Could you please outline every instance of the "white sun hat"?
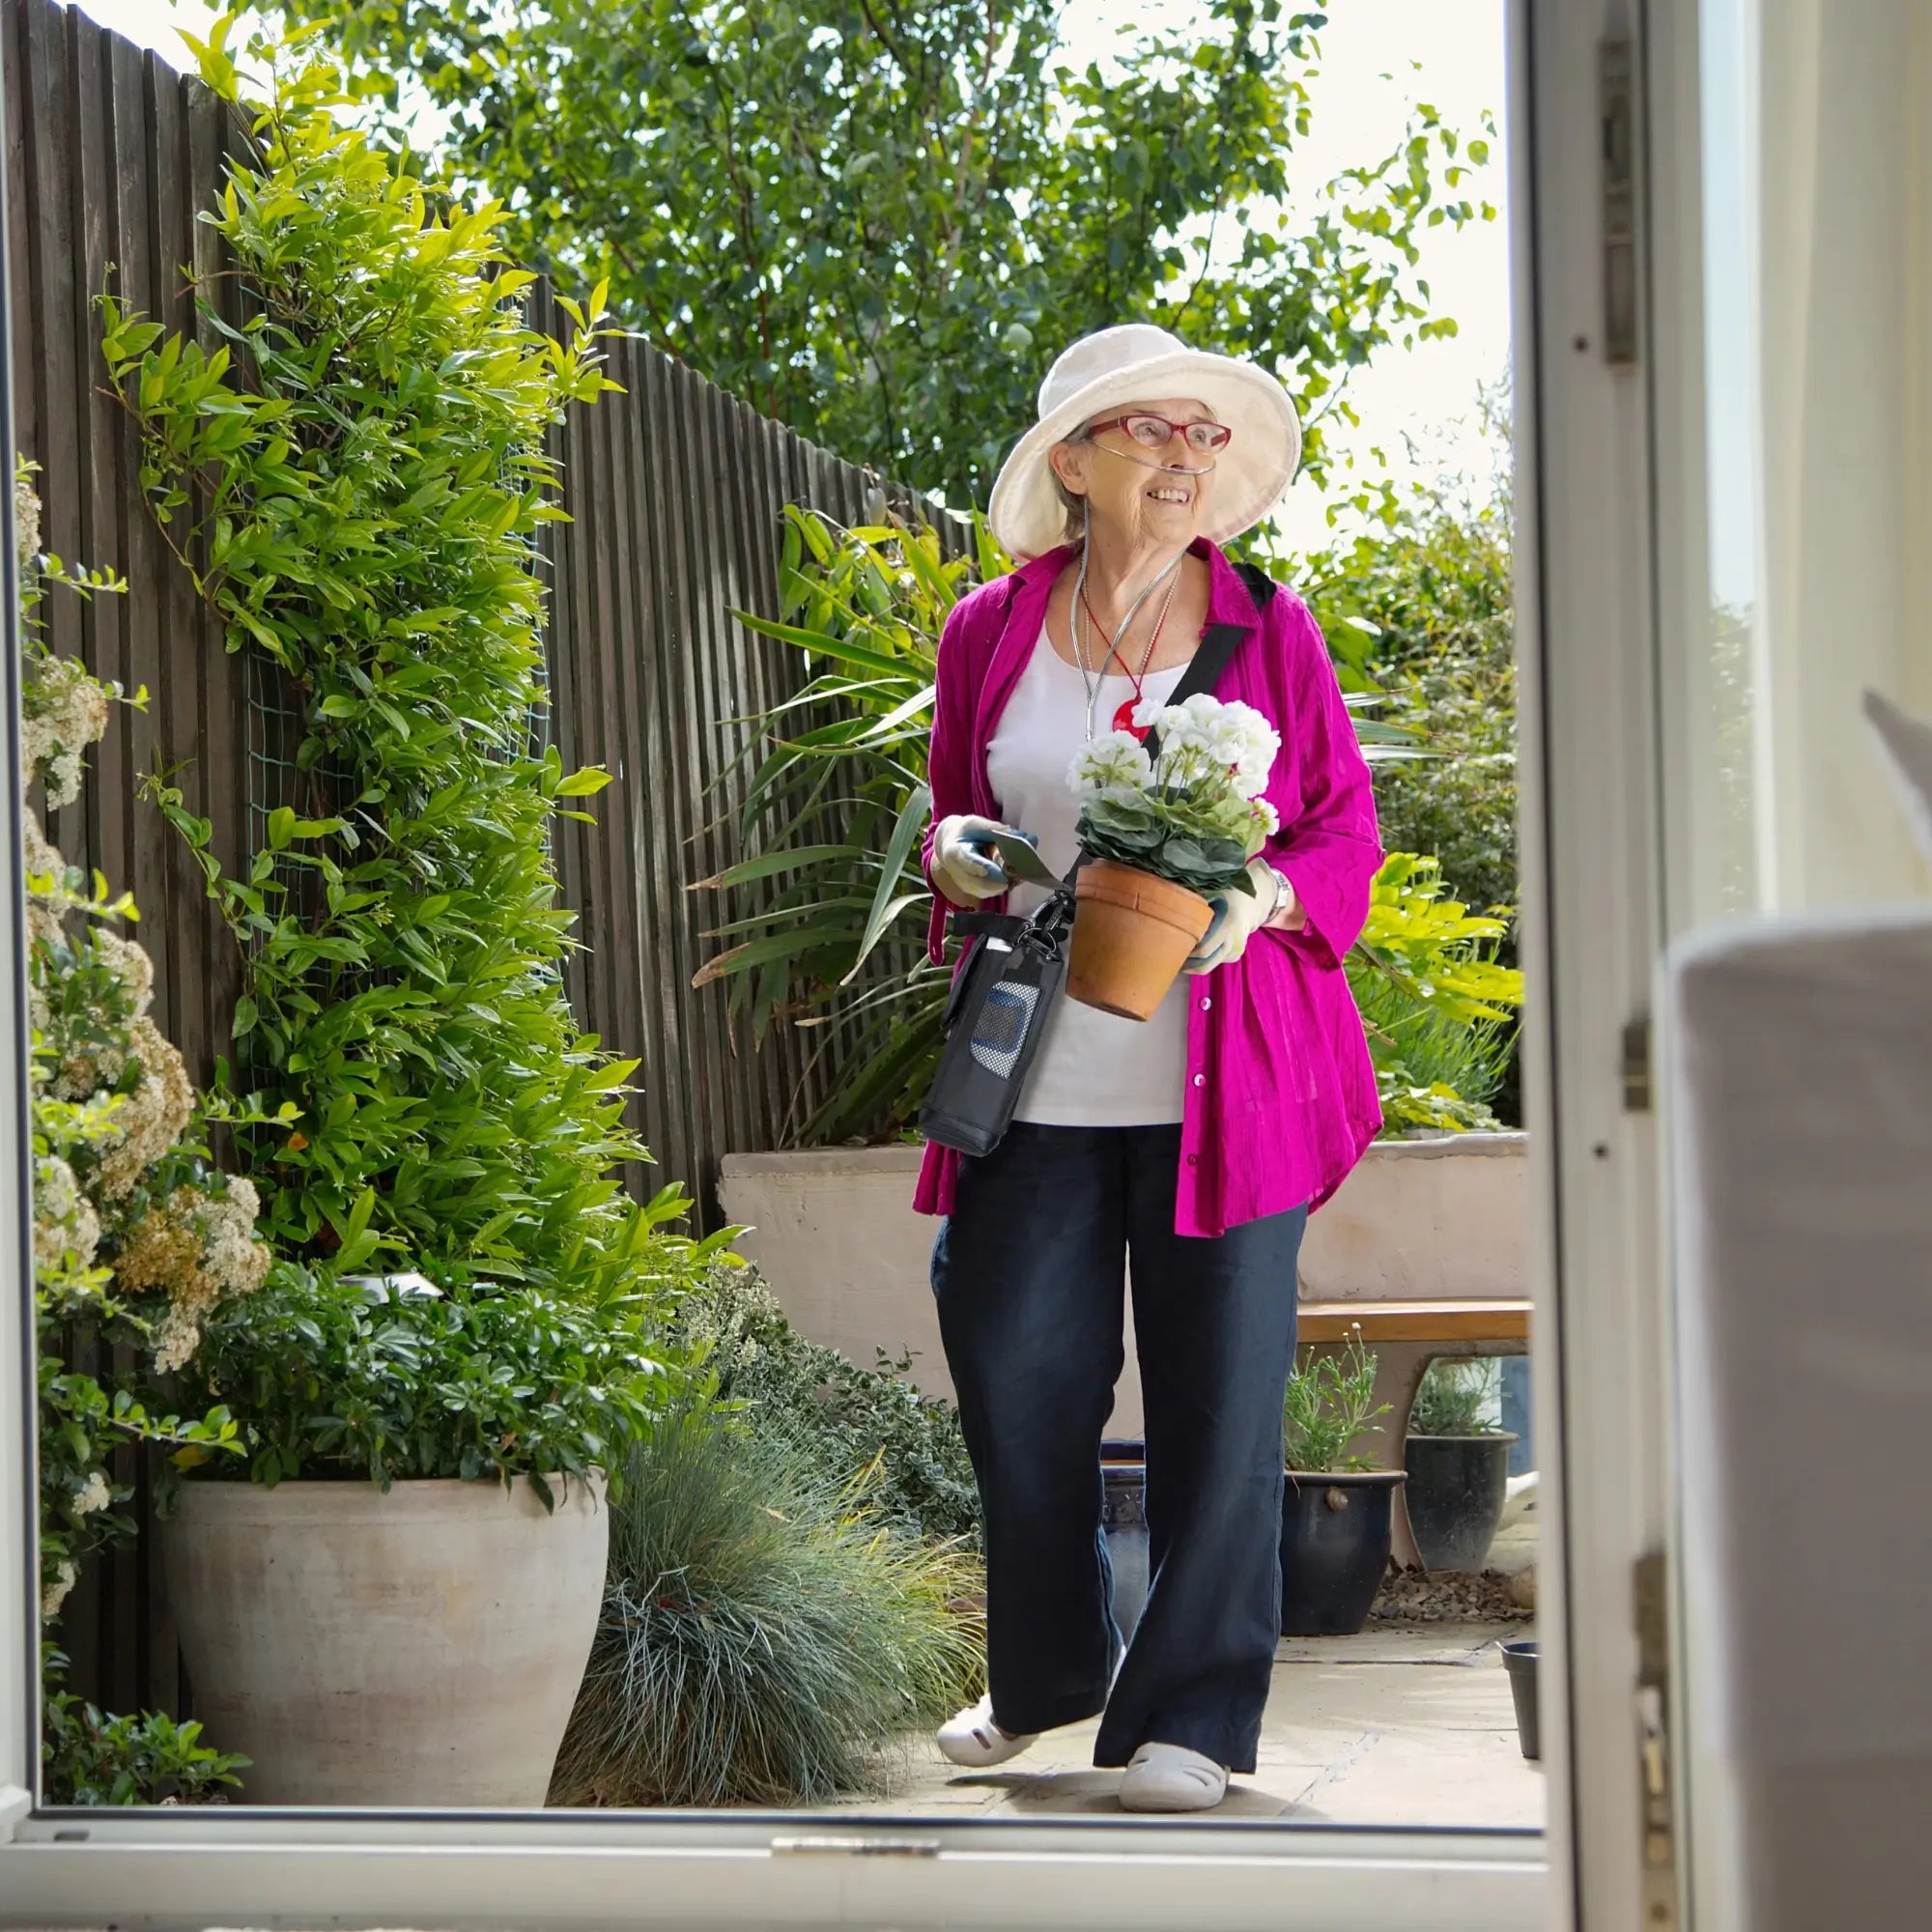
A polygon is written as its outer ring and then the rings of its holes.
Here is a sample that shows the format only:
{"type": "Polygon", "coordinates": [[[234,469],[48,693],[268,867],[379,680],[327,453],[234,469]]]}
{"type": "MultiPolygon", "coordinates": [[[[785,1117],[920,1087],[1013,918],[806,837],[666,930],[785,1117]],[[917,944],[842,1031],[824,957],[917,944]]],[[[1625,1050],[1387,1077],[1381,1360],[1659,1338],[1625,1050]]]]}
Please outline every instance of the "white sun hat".
{"type": "Polygon", "coordinates": [[[988,520],[996,540],[1019,562],[1041,554],[1066,540],[1066,511],[1048,459],[1049,450],[1094,419],[1128,403],[1182,398],[1199,401],[1235,434],[1218,457],[1204,535],[1219,544],[1249,528],[1276,507],[1296,471],[1300,453],[1300,427],[1294,407],[1278,380],[1252,362],[1191,348],[1174,333],[1148,324],[1127,324],[1102,329],[1076,340],[1055,359],[1038,391],[1039,420],[1020,440],[1001,469],[991,493],[988,520]]]}

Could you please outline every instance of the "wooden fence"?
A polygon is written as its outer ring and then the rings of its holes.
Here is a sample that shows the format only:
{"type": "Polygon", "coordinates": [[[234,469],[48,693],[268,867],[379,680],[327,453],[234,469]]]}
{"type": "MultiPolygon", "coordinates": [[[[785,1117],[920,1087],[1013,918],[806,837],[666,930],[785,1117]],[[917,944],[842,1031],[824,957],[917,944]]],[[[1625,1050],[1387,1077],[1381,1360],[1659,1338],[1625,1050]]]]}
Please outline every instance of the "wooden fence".
{"type": "MultiPolygon", "coordinates": [[[[719,895],[687,891],[738,857],[730,824],[743,787],[719,781],[747,741],[743,721],[797,691],[802,681],[798,651],[749,631],[729,614],[736,609],[776,616],[783,505],[810,504],[845,524],[877,520],[885,508],[933,518],[931,508],[804,440],[636,337],[612,343],[610,373],[626,391],[571,413],[557,440],[569,523],[551,526],[554,574],[550,611],[553,724],[563,764],[603,764],[616,781],[596,799],[597,826],[561,825],[557,852],[566,901],[580,912],[586,948],[571,971],[572,1002],[583,1024],[623,1055],[642,1055],[639,1124],[663,1177],[684,1179],[698,1191],[704,1225],[718,1225],[714,1178],[723,1152],[775,1147],[796,1092],[810,1105],[825,1097],[838,1065],[837,1041],[808,1073],[803,1035],[776,1030],[759,1051],[728,1029],[724,986],[693,991],[690,980],[711,949],[698,935],[724,915],[719,895]]],[[[943,542],[964,547],[964,526],[939,516],[943,542]]]]}
{"type": "MultiPolygon", "coordinates": [[[[551,728],[565,764],[604,763],[617,780],[597,801],[598,825],[558,828],[558,870],[586,949],[567,975],[575,1010],[611,1051],[641,1059],[634,1117],[656,1160],[633,1184],[684,1179],[698,1197],[697,1225],[716,1226],[715,1175],[724,1151],[772,1147],[804,1065],[797,1039],[776,1037],[761,1053],[729,1035],[724,987],[691,990],[715,904],[686,887],[728,862],[732,784],[714,790],[745,739],[741,720],[798,689],[798,655],[733,621],[732,608],[776,614],[782,506],[805,502],[846,522],[926,506],[812,446],[635,337],[611,343],[611,374],[625,390],[573,413],[557,434],[570,524],[554,526],[549,556],[551,728]]],[[[184,847],[136,795],[141,774],[175,765],[190,809],[213,821],[216,853],[241,871],[251,849],[250,772],[265,757],[262,669],[233,656],[155,530],[138,488],[138,437],[105,383],[94,299],[104,288],[171,327],[197,327],[187,273],[219,291],[220,240],[197,220],[247,135],[199,84],[56,0],[2,0],[15,436],[41,469],[44,548],[68,561],[113,567],[129,581],[127,597],[51,597],[41,607],[56,648],[152,698],[145,713],[118,712],[78,802],[54,814],[48,832],[69,858],[135,892],[156,971],[155,1017],[203,1080],[225,1046],[240,970],[184,847]]],[[[152,1548],[149,1539],[99,1567],[61,1620],[77,1685],[118,1708],[180,1705],[175,1645],[152,1548]]],[[[549,295],[538,289],[535,319],[550,322],[549,295]]]]}

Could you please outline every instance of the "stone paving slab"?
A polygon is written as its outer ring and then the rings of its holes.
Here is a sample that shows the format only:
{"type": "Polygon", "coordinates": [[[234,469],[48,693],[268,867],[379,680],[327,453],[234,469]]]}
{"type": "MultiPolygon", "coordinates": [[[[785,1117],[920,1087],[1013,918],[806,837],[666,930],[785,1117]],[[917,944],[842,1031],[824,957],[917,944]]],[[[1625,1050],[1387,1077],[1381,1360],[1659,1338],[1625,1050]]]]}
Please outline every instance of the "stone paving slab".
{"type": "MultiPolygon", "coordinates": [[[[1530,1633],[1524,1625],[1472,1625],[1376,1628],[1350,1638],[1282,1640],[1254,1776],[1236,1778],[1218,1816],[1338,1824],[1540,1828],[1545,1820],[1542,1770],[1521,1757],[1499,1643],[1530,1633]]],[[[943,1759],[928,1737],[909,1740],[889,1797],[850,1801],[838,1808],[906,1815],[1027,1817],[1116,1814],[1119,1772],[1094,1770],[1091,1757],[1097,1719],[1049,1734],[1023,1756],[986,1773],[965,1774],[943,1759]]]]}

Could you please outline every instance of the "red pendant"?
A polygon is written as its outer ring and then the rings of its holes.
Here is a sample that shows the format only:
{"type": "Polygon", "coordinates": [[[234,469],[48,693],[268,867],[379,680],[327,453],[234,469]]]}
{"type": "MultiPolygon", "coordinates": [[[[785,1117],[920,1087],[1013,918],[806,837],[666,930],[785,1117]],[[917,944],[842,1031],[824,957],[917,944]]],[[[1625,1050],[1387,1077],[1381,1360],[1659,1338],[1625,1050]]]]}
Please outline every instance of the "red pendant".
{"type": "Polygon", "coordinates": [[[1138,701],[1138,696],[1124,699],[1114,714],[1113,726],[1115,730],[1129,733],[1138,741],[1144,742],[1151,727],[1136,725],[1132,717],[1138,701]]]}

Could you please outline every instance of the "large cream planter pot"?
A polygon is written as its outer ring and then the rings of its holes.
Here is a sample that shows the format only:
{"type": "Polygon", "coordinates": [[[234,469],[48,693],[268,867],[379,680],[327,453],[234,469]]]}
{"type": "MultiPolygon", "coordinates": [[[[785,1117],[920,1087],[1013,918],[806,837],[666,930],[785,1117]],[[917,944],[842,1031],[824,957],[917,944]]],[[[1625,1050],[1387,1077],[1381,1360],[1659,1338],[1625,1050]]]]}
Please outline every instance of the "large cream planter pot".
{"type": "Polygon", "coordinates": [[[254,1760],[242,1776],[245,1802],[278,1804],[541,1806],[593,1641],[605,1584],[610,1523],[601,1482],[553,1479],[554,1516],[528,1482],[396,1481],[386,1496],[368,1482],[188,1483],[160,1533],[166,1577],[206,1741],[254,1760]]]}

